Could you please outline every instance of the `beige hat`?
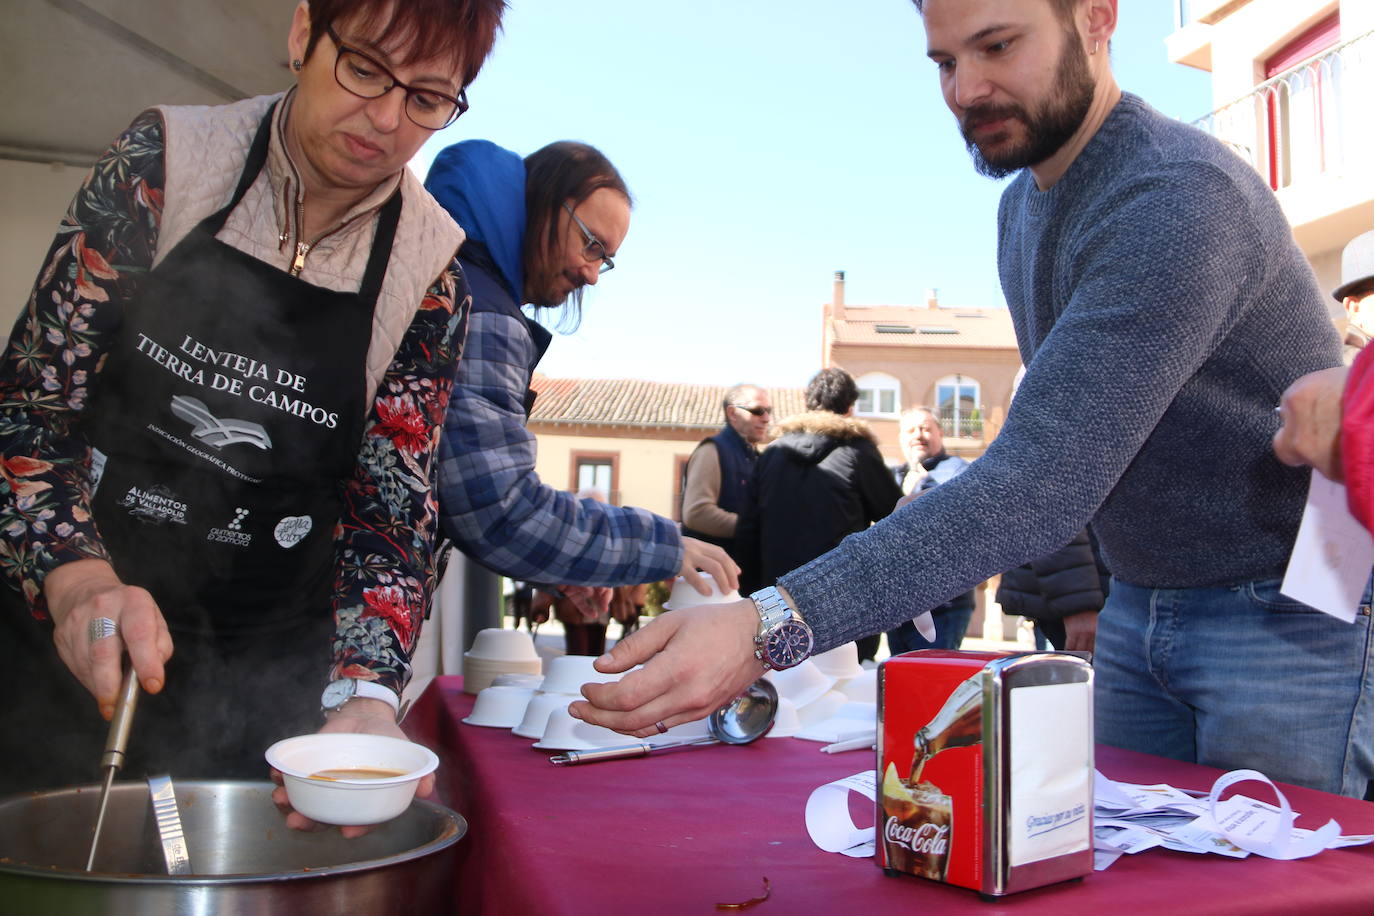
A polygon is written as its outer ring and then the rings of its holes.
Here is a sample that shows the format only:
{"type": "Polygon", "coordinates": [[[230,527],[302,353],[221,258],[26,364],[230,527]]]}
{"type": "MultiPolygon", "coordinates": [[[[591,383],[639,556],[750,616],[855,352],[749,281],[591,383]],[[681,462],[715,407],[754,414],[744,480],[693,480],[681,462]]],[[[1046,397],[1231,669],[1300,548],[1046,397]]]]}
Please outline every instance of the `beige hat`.
{"type": "Polygon", "coordinates": [[[1333,297],[1340,302],[1366,284],[1374,285],[1374,229],[1357,236],[1346,245],[1342,253],[1342,284],[1333,291],[1333,297]]]}

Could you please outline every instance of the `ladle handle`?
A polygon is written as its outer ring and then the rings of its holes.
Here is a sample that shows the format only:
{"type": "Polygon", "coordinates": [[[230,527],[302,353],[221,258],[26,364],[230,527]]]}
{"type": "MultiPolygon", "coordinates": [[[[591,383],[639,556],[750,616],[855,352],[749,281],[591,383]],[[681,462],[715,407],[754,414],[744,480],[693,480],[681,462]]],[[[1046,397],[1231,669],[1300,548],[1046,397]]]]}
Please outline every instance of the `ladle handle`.
{"type": "Polygon", "coordinates": [[[639,744],[578,751],[570,750],[560,754],[552,755],[549,759],[551,764],[558,766],[568,766],[605,760],[646,756],[653,748],[651,744],[639,744]]]}
{"type": "Polygon", "coordinates": [[[550,763],[556,766],[565,766],[609,760],[644,756],[648,755],[651,751],[712,743],[718,743],[716,738],[699,738],[655,745],[647,743],[576,751],[571,750],[550,757],[550,763]]]}
{"type": "Polygon", "coordinates": [[[139,682],[131,664],[124,676],[119,696],[114,709],[103,754],[100,763],[101,768],[113,767],[116,771],[122,769],[139,693],[139,682]]]}

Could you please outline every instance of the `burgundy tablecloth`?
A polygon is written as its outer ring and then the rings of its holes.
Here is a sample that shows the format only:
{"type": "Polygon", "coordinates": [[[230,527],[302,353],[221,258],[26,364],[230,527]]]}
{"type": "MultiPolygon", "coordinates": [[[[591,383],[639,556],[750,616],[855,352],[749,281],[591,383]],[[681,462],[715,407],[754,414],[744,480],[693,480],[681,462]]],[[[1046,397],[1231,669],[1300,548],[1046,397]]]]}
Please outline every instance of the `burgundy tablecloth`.
{"type": "MultiPolygon", "coordinates": [[[[888,878],[872,861],[822,852],[810,840],[804,824],[804,804],[813,788],[863,769],[869,758],[863,753],[821,754],[816,743],[789,738],[765,739],[744,747],[710,746],[568,768],[552,767],[548,755],[507,731],[461,724],[473,702],[456,677],[440,677],[422,694],[405,723],[412,735],[441,754],[440,797],[469,820],[453,891],[460,912],[500,914],[623,913],[638,916],[715,912],[716,902],[741,902],[760,894],[765,875],[772,882],[772,899],[745,912],[756,914],[935,912],[1094,914],[1374,914],[1374,847],[1331,850],[1305,860],[1280,862],[1254,857],[1240,861],[1157,849],[1119,859],[1111,868],[1085,879],[985,902],[976,893],[905,876],[888,878]]],[[[1099,746],[1096,766],[1111,779],[1208,789],[1219,770],[1099,746]]],[[[1301,826],[1316,827],[1334,816],[1346,833],[1374,834],[1374,804],[1285,785],[1301,826]]]]}

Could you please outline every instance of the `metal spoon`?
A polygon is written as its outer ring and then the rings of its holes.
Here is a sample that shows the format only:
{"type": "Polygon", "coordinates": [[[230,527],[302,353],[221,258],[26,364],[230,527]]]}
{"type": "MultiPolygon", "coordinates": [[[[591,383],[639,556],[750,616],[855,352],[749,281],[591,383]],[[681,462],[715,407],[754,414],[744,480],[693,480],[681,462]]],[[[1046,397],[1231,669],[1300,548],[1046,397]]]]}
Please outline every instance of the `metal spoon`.
{"type": "Polygon", "coordinates": [[[736,745],[748,744],[765,734],[773,726],[778,706],[778,694],[772,682],[766,679],[759,679],[727,705],[714,711],[707,720],[708,737],[689,739],[669,744],[654,744],[642,742],[636,744],[579,751],[569,751],[549,757],[551,764],[558,766],[568,766],[605,760],[644,756],[656,750],[721,743],[736,745]]]}

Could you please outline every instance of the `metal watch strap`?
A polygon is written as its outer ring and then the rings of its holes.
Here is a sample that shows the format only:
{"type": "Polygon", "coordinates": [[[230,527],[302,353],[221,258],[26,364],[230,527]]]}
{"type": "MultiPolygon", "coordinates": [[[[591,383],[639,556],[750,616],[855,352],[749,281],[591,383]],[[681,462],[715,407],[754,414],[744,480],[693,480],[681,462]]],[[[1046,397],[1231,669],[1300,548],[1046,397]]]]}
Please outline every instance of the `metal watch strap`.
{"type": "Polygon", "coordinates": [[[754,652],[755,657],[764,664],[765,669],[774,669],[775,667],[765,648],[766,641],[772,632],[792,619],[801,621],[800,617],[776,588],[770,586],[752,593],[750,596],[760,616],[760,626],[754,638],[755,647],[754,652]]]}
{"type": "Polygon", "coordinates": [[[776,588],[770,586],[752,593],[750,597],[754,602],[760,616],[760,635],[782,623],[794,614],[793,610],[776,588]]]}

